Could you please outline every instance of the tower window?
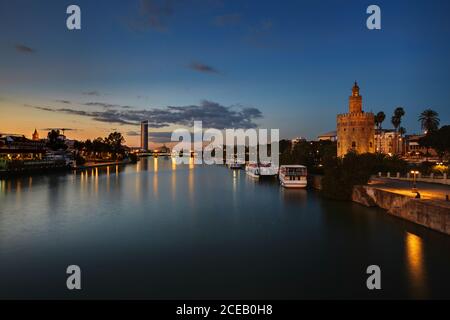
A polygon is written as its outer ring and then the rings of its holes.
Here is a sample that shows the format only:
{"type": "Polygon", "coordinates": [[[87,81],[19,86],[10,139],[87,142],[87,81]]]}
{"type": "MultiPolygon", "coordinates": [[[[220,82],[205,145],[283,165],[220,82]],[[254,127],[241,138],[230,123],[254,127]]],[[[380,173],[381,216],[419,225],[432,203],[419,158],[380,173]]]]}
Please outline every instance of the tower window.
{"type": "Polygon", "coordinates": [[[356,148],[356,143],[354,140],[352,143],[352,148],[356,148]]]}

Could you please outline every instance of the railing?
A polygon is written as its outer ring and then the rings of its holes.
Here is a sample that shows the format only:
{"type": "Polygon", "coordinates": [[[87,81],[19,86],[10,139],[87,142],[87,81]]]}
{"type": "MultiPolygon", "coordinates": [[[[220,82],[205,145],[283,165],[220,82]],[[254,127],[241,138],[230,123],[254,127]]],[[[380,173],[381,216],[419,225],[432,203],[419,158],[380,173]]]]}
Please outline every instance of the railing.
{"type": "MultiPolygon", "coordinates": [[[[417,182],[421,182],[438,183],[443,184],[450,185],[450,181],[449,177],[447,173],[439,174],[432,173],[428,175],[424,175],[420,173],[418,173],[415,178],[417,182]]],[[[414,174],[409,173],[409,172],[405,174],[402,174],[398,172],[394,174],[390,172],[385,173],[379,172],[377,176],[377,177],[397,180],[410,181],[414,180],[414,174]]]]}

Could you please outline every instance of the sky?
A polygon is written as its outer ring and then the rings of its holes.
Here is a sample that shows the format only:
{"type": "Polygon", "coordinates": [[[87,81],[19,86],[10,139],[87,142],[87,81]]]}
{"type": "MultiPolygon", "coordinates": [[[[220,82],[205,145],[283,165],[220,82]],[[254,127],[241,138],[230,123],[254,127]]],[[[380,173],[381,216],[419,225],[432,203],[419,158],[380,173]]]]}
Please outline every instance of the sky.
{"type": "Polygon", "coordinates": [[[402,123],[409,134],[420,132],[418,116],[423,109],[432,108],[440,114],[441,124],[450,124],[450,21],[448,17],[450,2],[446,0],[370,0],[287,1],[241,0],[40,0],[0,0],[0,133],[16,133],[30,136],[35,128],[44,136],[47,128],[69,128],[65,135],[77,139],[102,137],[116,130],[124,134],[127,145],[139,146],[139,120],[150,120],[150,145],[163,142],[174,128],[192,126],[194,120],[203,120],[204,127],[227,128],[279,128],[281,138],[305,137],[312,139],[336,128],[336,115],[348,111],[348,100],[354,81],[358,81],[363,99],[363,109],[368,112],[384,111],[388,115],[383,127],[391,127],[390,118],[395,108],[401,106],[407,111],[402,123]],[[76,3],[81,9],[81,30],[69,31],[66,27],[66,7],[76,3]],[[375,4],[381,8],[382,30],[370,30],[366,28],[367,6],[375,4]]]}

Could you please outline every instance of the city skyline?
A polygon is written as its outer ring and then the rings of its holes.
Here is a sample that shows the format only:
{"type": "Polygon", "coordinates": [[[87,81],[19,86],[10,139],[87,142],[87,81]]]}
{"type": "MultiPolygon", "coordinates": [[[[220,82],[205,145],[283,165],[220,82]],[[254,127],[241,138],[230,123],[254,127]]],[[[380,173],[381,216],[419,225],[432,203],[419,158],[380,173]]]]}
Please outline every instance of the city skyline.
{"type": "Polygon", "coordinates": [[[360,85],[366,112],[384,111],[388,115],[383,127],[390,128],[390,116],[396,107],[401,106],[407,111],[402,124],[411,133],[420,133],[419,114],[429,107],[439,112],[442,124],[449,123],[448,103],[450,94],[446,87],[450,76],[450,64],[446,58],[450,52],[450,46],[446,40],[450,31],[450,24],[444,15],[450,5],[442,0],[431,3],[398,1],[394,4],[383,0],[378,3],[382,11],[382,30],[370,31],[365,26],[367,2],[361,1],[348,1],[344,4],[332,0],[319,3],[287,2],[280,9],[273,3],[205,1],[193,0],[188,3],[165,1],[95,2],[77,1],[82,10],[82,31],[70,32],[64,26],[67,3],[58,1],[41,4],[25,1],[12,4],[0,1],[0,19],[4,25],[0,32],[2,41],[0,45],[4,58],[0,62],[0,132],[31,135],[36,127],[42,136],[44,128],[65,127],[72,129],[69,136],[76,139],[91,139],[116,130],[122,132],[129,146],[139,146],[139,125],[142,120],[149,120],[150,143],[163,141],[175,127],[191,125],[196,119],[217,128],[253,127],[280,128],[280,138],[303,136],[311,139],[336,128],[336,115],[346,111],[349,90],[356,79],[360,85]],[[30,9],[22,12],[23,5],[30,9]]]}

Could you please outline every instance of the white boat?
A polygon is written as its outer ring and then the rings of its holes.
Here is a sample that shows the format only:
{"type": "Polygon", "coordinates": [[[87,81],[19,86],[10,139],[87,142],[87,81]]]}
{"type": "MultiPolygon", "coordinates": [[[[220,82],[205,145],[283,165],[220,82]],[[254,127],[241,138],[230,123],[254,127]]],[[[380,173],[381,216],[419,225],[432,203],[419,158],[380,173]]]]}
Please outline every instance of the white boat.
{"type": "Polygon", "coordinates": [[[260,163],[259,166],[259,172],[261,177],[266,177],[277,176],[279,171],[279,168],[270,163],[260,163]]]}
{"type": "Polygon", "coordinates": [[[234,163],[229,164],[229,168],[233,170],[240,170],[242,168],[242,164],[236,162],[234,163]]]}
{"type": "Polygon", "coordinates": [[[260,173],[258,164],[254,163],[248,163],[245,168],[246,174],[250,176],[251,177],[258,179],[260,177],[260,173]]]}
{"type": "Polygon", "coordinates": [[[279,177],[280,183],[283,187],[288,188],[305,188],[307,185],[307,167],[300,165],[284,165],[280,167],[279,177]]]}
{"type": "Polygon", "coordinates": [[[231,169],[234,170],[238,170],[242,169],[244,164],[236,159],[230,159],[226,161],[227,166],[231,169]]]}

